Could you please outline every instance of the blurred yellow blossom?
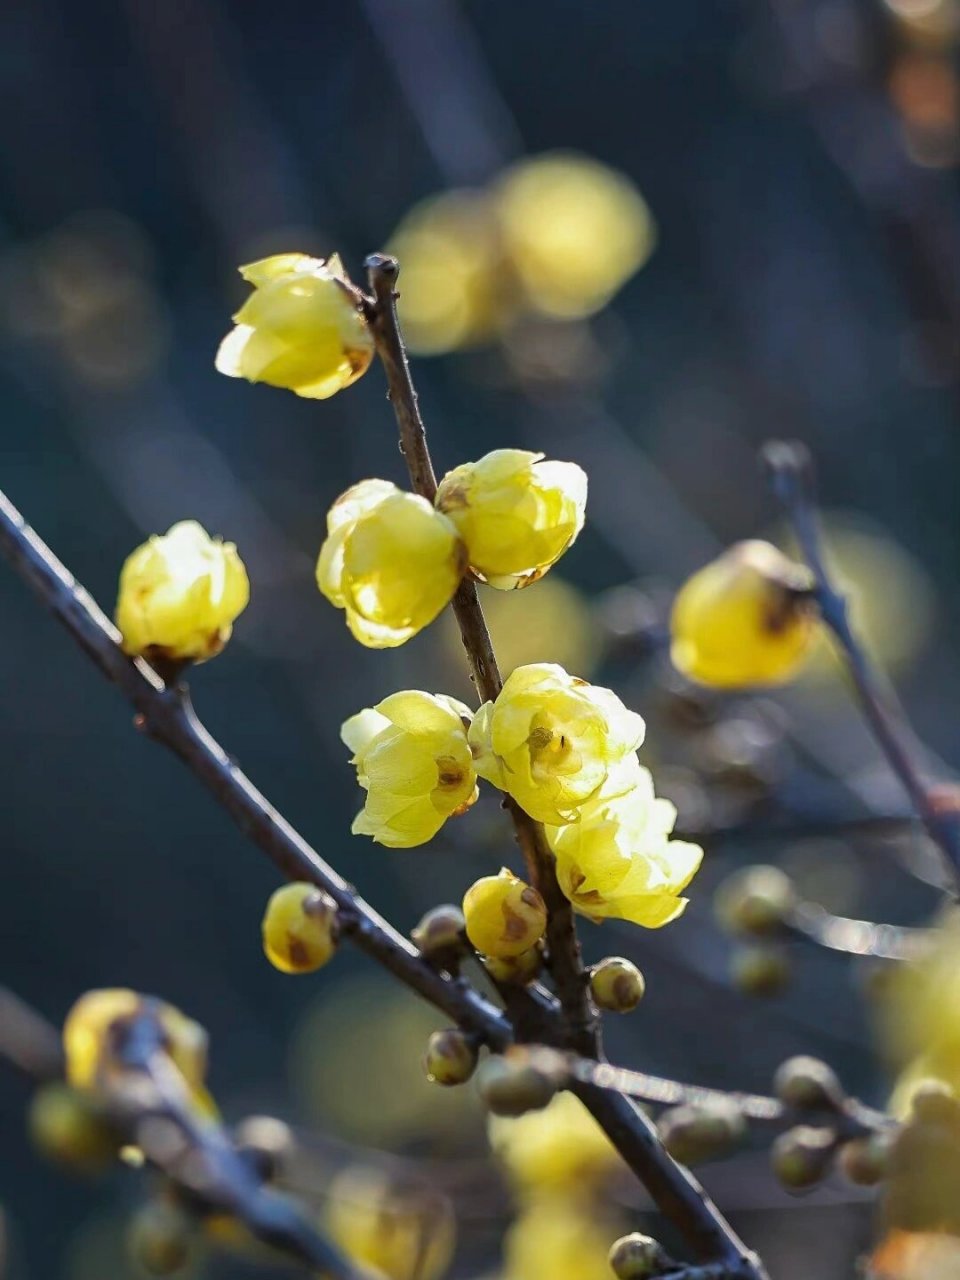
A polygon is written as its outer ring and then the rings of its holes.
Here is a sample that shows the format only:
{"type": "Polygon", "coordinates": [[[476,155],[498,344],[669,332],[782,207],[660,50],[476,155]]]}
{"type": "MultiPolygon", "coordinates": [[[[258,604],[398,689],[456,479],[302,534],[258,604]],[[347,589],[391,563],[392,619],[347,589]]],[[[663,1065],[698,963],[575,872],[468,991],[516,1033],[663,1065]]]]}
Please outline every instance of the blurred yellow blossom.
{"type": "Polygon", "coordinates": [[[189,1086],[195,1091],[202,1091],[207,1069],[207,1034],[201,1026],[168,1003],[144,997],[129,989],[103,989],[88,992],[74,1004],[64,1023],[63,1038],[67,1081],[77,1089],[95,1088],[101,1072],[111,1068],[114,1052],[111,1032],[114,1025],[132,1018],[141,1013],[156,1017],[166,1037],[168,1053],[189,1086]]]}
{"type": "Polygon", "coordinates": [[[619,918],[650,928],[660,927],[681,915],[687,902],[679,896],[699,867],[704,851],[697,845],[669,838],[676,819],[676,809],[669,801],[655,797],[652,776],[631,753],[610,775],[598,794],[582,804],[579,821],[563,826],[546,826],[546,838],[557,860],[557,877],[561,888],[579,912],[593,919],[619,918]]]}
{"type": "Polygon", "coordinates": [[[645,727],[641,716],[628,710],[612,691],[571,676],[560,666],[543,663],[519,667],[508,677],[496,702],[484,704],[474,718],[469,735],[478,774],[512,796],[527,813],[539,821],[560,825],[576,820],[580,806],[603,786],[611,769],[641,744],[645,727]]]}
{"type": "Polygon", "coordinates": [[[497,449],[473,463],[462,464],[445,475],[436,494],[436,506],[452,521],[466,545],[471,568],[491,586],[506,590],[526,586],[540,578],[574,542],[584,524],[588,476],[574,463],[544,460],[544,454],[517,449],[497,449]]]}
{"type": "Polygon", "coordinates": [[[456,1234],[453,1212],[447,1198],[429,1188],[399,1186],[381,1172],[371,1168],[351,1167],[336,1175],[329,1187],[324,1223],[329,1235],[355,1262],[375,1268],[389,1280],[436,1280],[447,1270],[453,1255],[456,1234]]]}
{"type": "Polygon", "coordinates": [[[548,918],[543,898],[537,890],[520,879],[507,868],[502,868],[498,875],[481,878],[468,889],[463,900],[463,911],[467,936],[481,954],[499,959],[516,957],[530,950],[543,936],[548,918]]]}
{"type": "Polygon", "coordinates": [[[254,286],[254,291],[233,318],[237,326],[224,338],[216,356],[216,369],[227,375],[289,389],[305,398],[326,399],[358,379],[368,368],[374,353],[373,339],[356,295],[337,254],[324,261],[295,252],[270,257],[240,268],[242,277],[254,286]]]}
{"type": "Polygon", "coordinates": [[[589,157],[572,153],[556,152],[524,159],[507,170],[495,189],[505,251],[534,309],[551,316],[576,319],[600,310],[649,257],[655,242],[655,229],[651,213],[636,187],[626,176],[589,157]]]}
{"type": "Polygon", "coordinates": [[[482,191],[454,190],[424,199],[409,211],[390,239],[388,250],[400,261],[402,273],[398,311],[409,349],[422,354],[438,354],[483,342],[493,336],[514,312],[510,279],[505,267],[494,205],[487,194],[482,191]]]}
{"type": "Polygon", "coordinates": [[[319,589],[329,601],[346,612],[347,623],[354,637],[369,648],[398,647],[430,623],[451,599],[466,568],[466,552],[453,524],[421,497],[401,490],[391,483],[370,478],[351,487],[338,498],[327,515],[328,535],[320,551],[316,572],[319,589]]]}
{"type": "Polygon", "coordinates": [[[670,623],[672,662],[682,674],[701,683],[722,688],[777,684],[793,678],[805,661],[815,638],[816,612],[806,593],[812,584],[811,574],[768,543],[756,540],[737,543],[686,581],[675,599],[670,623]]]}
{"type": "Polygon", "coordinates": [[[364,808],[353,822],[352,833],[368,835],[380,843],[397,849],[424,844],[436,834],[447,819],[465,811],[477,798],[476,774],[467,740],[467,728],[472,714],[467,706],[448,696],[404,690],[346,720],[340,734],[352,752],[359,783],[367,791],[364,808]]]}
{"type": "Polygon", "coordinates": [[[196,521],[183,521],[174,525],[166,535],[155,535],[129,555],[121,571],[115,621],[121,633],[124,653],[176,660],[204,661],[220,652],[232,634],[232,624],[249,602],[249,585],[247,573],[234,544],[212,539],[196,521]]]}
{"type": "Polygon", "coordinates": [[[578,1098],[567,1090],[557,1094],[545,1108],[514,1118],[491,1116],[488,1121],[488,1134],[493,1151],[504,1166],[514,1187],[525,1196],[560,1190],[585,1193],[593,1191],[598,1183],[623,1165],[609,1139],[578,1098]]]}
{"type": "Polygon", "coordinates": [[[601,1280],[612,1280],[608,1258],[610,1245],[616,1233],[594,1211],[563,1196],[541,1196],[528,1204],[506,1234],[504,1248],[503,1280],[601,1280]]]}

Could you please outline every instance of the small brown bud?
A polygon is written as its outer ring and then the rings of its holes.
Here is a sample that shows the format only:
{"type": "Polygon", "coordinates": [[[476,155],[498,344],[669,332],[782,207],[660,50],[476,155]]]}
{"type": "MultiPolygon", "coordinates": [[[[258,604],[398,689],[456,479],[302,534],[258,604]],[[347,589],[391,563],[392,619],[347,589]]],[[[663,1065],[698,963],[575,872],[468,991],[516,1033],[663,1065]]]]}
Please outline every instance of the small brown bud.
{"type": "Polygon", "coordinates": [[[788,958],[781,948],[767,944],[757,944],[740,948],[733,955],[731,966],[731,977],[734,984],[744,994],[762,997],[770,997],[780,994],[788,984],[791,972],[788,958]]]}
{"type": "Polygon", "coordinates": [[[620,1237],[612,1244],[609,1254],[610,1265],[618,1280],[650,1280],[663,1274],[676,1265],[657,1240],[637,1232],[620,1237]]]}
{"type": "Polygon", "coordinates": [[[734,1103],[717,1102],[701,1105],[684,1104],[664,1111],[658,1119],[657,1126],[661,1140],[668,1153],[681,1163],[691,1165],[722,1157],[741,1139],[745,1131],[745,1121],[734,1103]]]}
{"type": "Polygon", "coordinates": [[[874,1186],[887,1176],[891,1146],[891,1134],[884,1132],[879,1132],[852,1140],[843,1146],[838,1157],[838,1162],[843,1173],[854,1184],[862,1186],[874,1186]]]}
{"type": "Polygon", "coordinates": [[[776,933],[784,924],[796,902],[796,894],[792,881],[779,867],[766,865],[757,865],[744,868],[730,876],[721,883],[714,896],[714,910],[718,921],[725,930],[737,935],[764,937],[776,933]]]}
{"type": "Polygon", "coordinates": [[[463,1084],[473,1075],[478,1059],[478,1051],[474,1039],[455,1027],[434,1032],[429,1038],[422,1065],[429,1081],[446,1086],[463,1084]]]}
{"type": "Polygon", "coordinates": [[[294,1154],[296,1143],[290,1127],[281,1120],[268,1116],[249,1116],[236,1127],[235,1136],[238,1150],[265,1182],[272,1181],[281,1175],[285,1166],[294,1154]]]}
{"type": "Polygon", "coordinates": [[[931,1125],[956,1127],[960,1121],[960,1101],[950,1086],[940,1079],[932,1078],[918,1082],[911,1095],[911,1106],[913,1115],[918,1122],[931,1125]]]}
{"type": "Polygon", "coordinates": [[[592,968],[590,982],[591,992],[598,1007],[611,1012],[626,1013],[637,1007],[645,992],[645,982],[642,972],[630,961],[622,957],[607,957],[592,968]]]}
{"type": "Polygon", "coordinates": [[[425,956],[432,956],[445,952],[455,953],[464,949],[463,934],[465,925],[463,913],[458,907],[452,904],[442,904],[429,910],[411,932],[412,941],[425,956]]]}
{"type": "Polygon", "coordinates": [[[787,1106],[806,1111],[825,1110],[837,1111],[842,1107],[845,1095],[836,1075],[826,1063],[810,1056],[801,1055],[786,1060],[776,1071],[773,1083],[774,1094],[787,1106]]]}
{"type": "Polygon", "coordinates": [[[541,1109],[547,1105],[567,1078],[567,1068],[563,1055],[547,1048],[523,1049],[518,1047],[507,1051],[504,1055],[490,1057],[483,1064],[478,1074],[478,1089],[489,1110],[495,1115],[514,1116],[541,1109]]]}
{"type": "Polygon", "coordinates": [[[798,1126],[779,1135],[771,1146],[771,1164],[775,1175],[784,1187],[791,1190],[802,1190],[811,1187],[824,1178],[832,1163],[837,1144],[837,1136],[832,1129],[807,1126],[798,1126]]]}

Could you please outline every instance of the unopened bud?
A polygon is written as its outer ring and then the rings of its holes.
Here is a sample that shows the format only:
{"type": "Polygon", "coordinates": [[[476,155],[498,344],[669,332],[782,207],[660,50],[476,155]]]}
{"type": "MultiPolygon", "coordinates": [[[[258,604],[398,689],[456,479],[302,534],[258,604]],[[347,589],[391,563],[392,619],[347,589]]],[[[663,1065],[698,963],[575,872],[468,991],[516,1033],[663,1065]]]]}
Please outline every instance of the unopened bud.
{"type": "Polygon", "coordinates": [[[533,1050],[514,1049],[501,1056],[487,1058],[478,1073],[478,1086],[480,1094],[490,1111],[495,1115],[514,1116],[541,1109],[547,1105],[567,1078],[567,1066],[562,1054],[543,1048],[533,1050]]]}
{"type": "Polygon", "coordinates": [[[280,1175],[294,1153],[296,1144],[290,1127],[279,1119],[268,1116],[252,1116],[243,1120],[235,1129],[235,1137],[239,1152],[250,1164],[264,1182],[273,1181],[280,1175]]]}
{"type": "Polygon", "coordinates": [[[508,985],[524,986],[535,980],[542,967],[543,957],[540,947],[535,946],[513,957],[483,957],[483,963],[485,968],[495,982],[508,985]]]}
{"type": "Polygon", "coordinates": [[[731,977],[734,984],[744,994],[762,997],[770,997],[780,994],[788,984],[791,973],[788,958],[782,949],[771,945],[759,944],[740,948],[734,954],[731,965],[731,977]]]}
{"type": "Polygon", "coordinates": [[[425,956],[436,956],[445,953],[456,953],[464,948],[463,935],[465,923],[462,911],[453,904],[441,904],[429,910],[411,932],[412,941],[425,956]]]}
{"type": "Polygon", "coordinates": [[[892,1141],[891,1134],[883,1131],[852,1140],[842,1147],[838,1160],[842,1172],[854,1184],[862,1186],[874,1186],[887,1176],[892,1141]]]}
{"type": "Polygon", "coordinates": [[[714,908],[717,919],[723,928],[736,935],[757,936],[768,936],[777,932],[783,925],[796,903],[796,891],[790,878],[778,867],[760,864],[744,868],[725,879],[718,888],[714,897],[714,908]]]}
{"type": "Polygon", "coordinates": [[[95,1173],[110,1163],[117,1156],[118,1144],[117,1136],[89,1096],[64,1084],[57,1082],[40,1086],[33,1095],[28,1112],[28,1131],[32,1142],[45,1157],[60,1165],[80,1173],[95,1173]]]}
{"type": "Polygon", "coordinates": [[[691,1165],[722,1157],[741,1139],[745,1131],[745,1120],[735,1104],[718,1102],[701,1105],[683,1104],[661,1113],[657,1125],[661,1140],[668,1153],[681,1163],[691,1165]]]}
{"type": "Polygon", "coordinates": [[[645,994],[645,982],[642,972],[630,961],[622,957],[609,957],[601,961],[592,968],[590,982],[591,992],[596,1003],[600,1008],[612,1012],[625,1013],[635,1009],[645,994]]]}
{"type": "Polygon", "coordinates": [[[774,1093],[787,1106],[806,1111],[825,1110],[837,1111],[842,1107],[845,1095],[836,1074],[826,1063],[810,1056],[801,1055],[786,1060],[776,1071],[773,1084],[774,1093]]]}
{"type": "Polygon", "coordinates": [[[771,1163],[774,1174],[785,1188],[792,1190],[802,1190],[811,1187],[823,1179],[829,1170],[832,1163],[837,1144],[837,1136],[832,1129],[807,1126],[798,1126],[778,1135],[771,1148],[771,1163]]]}
{"type": "Polygon", "coordinates": [[[611,1247],[609,1254],[609,1263],[618,1280],[648,1280],[660,1276],[676,1265],[660,1244],[652,1238],[635,1231],[616,1240],[611,1247]]]}
{"type": "Polygon", "coordinates": [[[472,944],[483,955],[501,958],[516,956],[536,945],[545,932],[547,918],[546,906],[539,892],[518,878],[506,867],[498,875],[481,878],[468,889],[463,900],[466,932],[472,944]]]}
{"type": "Polygon", "coordinates": [[[474,1039],[458,1029],[450,1028],[432,1033],[429,1039],[423,1061],[424,1070],[429,1081],[448,1086],[465,1083],[472,1075],[477,1065],[478,1051],[474,1039]]]}
{"type": "Polygon", "coordinates": [[[931,1078],[919,1081],[913,1090],[910,1097],[913,1116],[921,1123],[939,1126],[957,1126],[960,1121],[960,1101],[949,1085],[940,1079],[931,1078]]]}
{"type": "Polygon", "coordinates": [[[142,1206],[131,1221],[128,1236],[128,1246],[135,1261],[151,1274],[166,1275],[178,1270],[186,1263],[189,1253],[191,1224],[185,1213],[175,1205],[167,1202],[157,1201],[142,1206]]]}

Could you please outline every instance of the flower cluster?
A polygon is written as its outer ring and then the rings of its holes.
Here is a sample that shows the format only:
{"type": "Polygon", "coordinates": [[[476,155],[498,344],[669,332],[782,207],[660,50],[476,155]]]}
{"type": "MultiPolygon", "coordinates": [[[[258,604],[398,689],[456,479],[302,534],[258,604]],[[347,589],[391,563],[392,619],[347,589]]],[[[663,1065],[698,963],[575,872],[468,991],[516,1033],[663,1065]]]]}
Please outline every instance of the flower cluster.
{"type": "Polygon", "coordinates": [[[526,586],[540,578],[571,545],[583,527],[587,485],[585,473],[574,463],[543,461],[543,454],[507,449],[494,451],[477,462],[464,464],[443,478],[433,504],[384,480],[364,480],[340,495],[327,515],[327,535],[317,562],[317,584],[327,600],[344,611],[351,633],[365,646],[375,648],[398,647],[430,623],[450,601],[467,569],[492,585],[505,589],[526,586]]]}
{"type": "MultiPolygon", "coordinates": [[[[610,690],[588,684],[553,664],[532,664],[513,671],[495,702],[485,703],[475,715],[451,698],[413,691],[397,694],[349,719],[343,726],[343,739],[350,746],[367,801],[352,830],[394,847],[420,846],[437,833],[447,817],[464,812],[476,799],[478,776],[503,791],[530,816],[544,823],[548,842],[555,856],[560,886],[577,910],[595,920],[614,916],[656,928],[679,916],[686,903],[680,895],[698,868],[703,853],[699,846],[669,839],[677,813],[669,802],[655,797],[652,779],[635,754],[644,736],[644,722],[610,690]]],[[[505,870],[476,882],[463,901],[468,936],[481,953],[499,959],[531,951],[543,930],[542,903],[535,891],[505,870]]]]}

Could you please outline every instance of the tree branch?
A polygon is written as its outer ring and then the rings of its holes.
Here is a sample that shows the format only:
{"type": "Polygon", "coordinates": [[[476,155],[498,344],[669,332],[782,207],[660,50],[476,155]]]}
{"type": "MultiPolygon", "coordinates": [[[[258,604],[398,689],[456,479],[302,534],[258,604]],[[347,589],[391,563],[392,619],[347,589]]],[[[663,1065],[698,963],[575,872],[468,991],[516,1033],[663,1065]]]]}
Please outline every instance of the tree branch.
{"type": "Polygon", "coordinates": [[[772,488],[789,520],[805,560],[814,575],[813,595],[822,617],[842,650],[863,714],[877,742],[933,841],[941,849],[955,884],[960,876],[960,792],[954,787],[931,787],[923,778],[917,755],[917,746],[905,717],[880,679],[850,623],[847,600],[834,584],[825,562],[820,526],[815,503],[813,465],[806,447],[796,442],[769,442],[762,451],[762,459],[769,472],[772,488]]]}

